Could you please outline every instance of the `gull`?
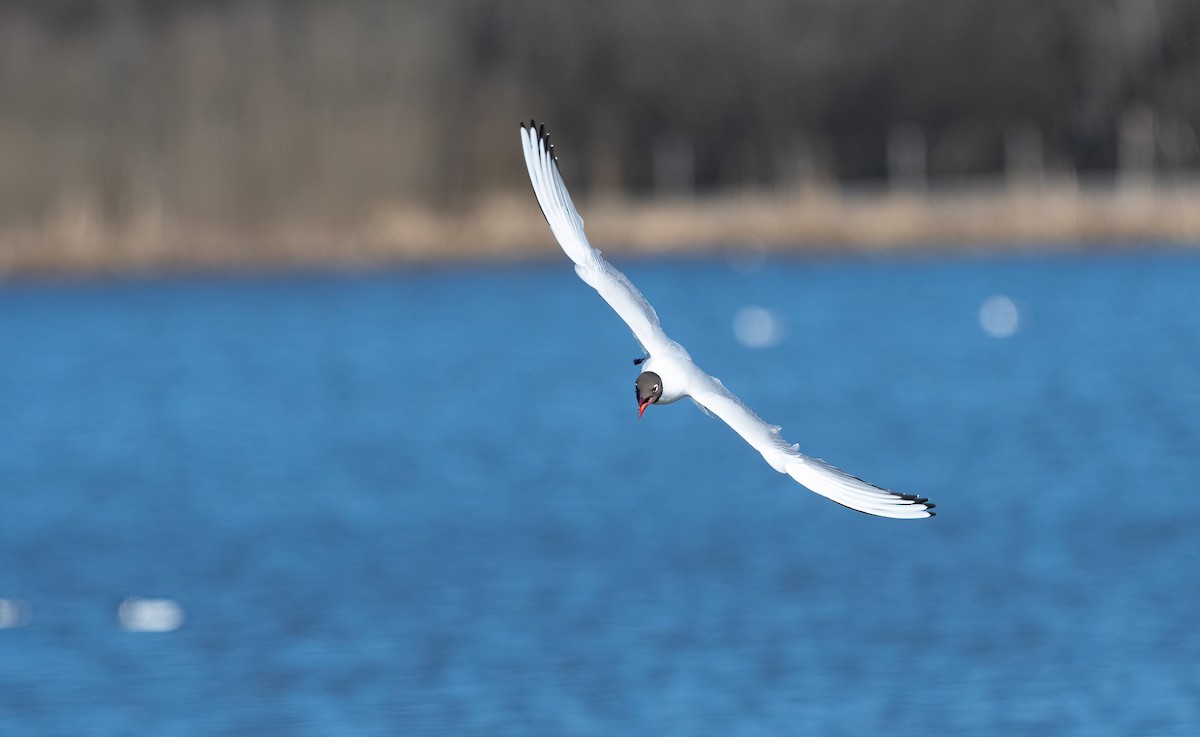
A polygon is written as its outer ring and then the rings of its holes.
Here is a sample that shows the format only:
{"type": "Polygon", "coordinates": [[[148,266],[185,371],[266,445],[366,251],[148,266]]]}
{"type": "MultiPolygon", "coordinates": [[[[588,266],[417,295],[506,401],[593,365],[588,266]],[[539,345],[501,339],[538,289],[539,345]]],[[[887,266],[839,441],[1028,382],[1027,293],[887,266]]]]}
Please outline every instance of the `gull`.
{"type": "Polygon", "coordinates": [[[785,474],[812,491],[850,509],[877,516],[901,519],[932,518],[934,505],[923,497],[890,491],[857,478],[817,458],[800,453],[799,445],[789,443],[781,436],[781,428],[764,422],[717,379],[699,368],[684,348],[666,335],[653,308],[630,280],[591,246],[558,167],[557,159],[544,128],[531,121],[528,127],[521,125],[522,148],[535,196],[555,238],[574,264],[577,275],[603,298],[631,330],[646,356],[633,361],[641,370],[634,382],[639,420],[649,405],[667,405],[689,397],[704,411],[724,421],[766,460],[775,471],[785,474]]]}

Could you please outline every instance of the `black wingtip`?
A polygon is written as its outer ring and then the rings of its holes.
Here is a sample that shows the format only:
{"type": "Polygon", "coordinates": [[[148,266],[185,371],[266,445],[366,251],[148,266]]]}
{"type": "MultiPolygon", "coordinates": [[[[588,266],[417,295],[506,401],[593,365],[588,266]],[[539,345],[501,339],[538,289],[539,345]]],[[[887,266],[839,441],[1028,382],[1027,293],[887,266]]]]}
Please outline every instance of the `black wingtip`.
{"type": "Polygon", "coordinates": [[[546,124],[545,123],[538,126],[538,140],[541,140],[542,144],[546,146],[546,150],[547,154],[550,154],[550,160],[558,164],[558,155],[554,153],[554,144],[550,143],[550,133],[546,133],[546,124]]]}
{"type": "Polygon", "coordinates": [[[936,505],[928,503],[928,499],[919,495],[913,494],[907,494],[895,492],[891,492],[905,501],[915,504],[925,504],[928,508],[932,508],[936,505]]]}
{"type": "MultiPolygon", "coordinates": [[[[550,141],[550,135],[546,132],[544,123],[539,125],[535,119],[531,118],[529,122],[529,130],[535,132],[538,140],[544,145],[546,151],[554,162],[557,163],[557,156],[550,141]]],[[[523,121],[521,125],[522,130],[526,129],[523,121]]]]}

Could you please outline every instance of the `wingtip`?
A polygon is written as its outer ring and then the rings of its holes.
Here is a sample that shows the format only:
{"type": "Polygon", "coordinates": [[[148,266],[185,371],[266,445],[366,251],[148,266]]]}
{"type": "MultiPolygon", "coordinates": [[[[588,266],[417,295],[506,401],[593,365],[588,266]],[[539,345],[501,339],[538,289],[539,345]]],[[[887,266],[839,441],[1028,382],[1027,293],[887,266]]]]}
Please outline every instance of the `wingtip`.
{"type": "Polygon", "coordinates": [[[535,136],[537,141],[541,144],[546,152],[556,164],[557,162],[557,156],[553,145],[550,141],[550,135],[546,132],[544,123],[540,124],[534,118],[530,118],[528,125],[528,130],[523,120],[519,125],[523,133],[527,130],[535,136]]]}

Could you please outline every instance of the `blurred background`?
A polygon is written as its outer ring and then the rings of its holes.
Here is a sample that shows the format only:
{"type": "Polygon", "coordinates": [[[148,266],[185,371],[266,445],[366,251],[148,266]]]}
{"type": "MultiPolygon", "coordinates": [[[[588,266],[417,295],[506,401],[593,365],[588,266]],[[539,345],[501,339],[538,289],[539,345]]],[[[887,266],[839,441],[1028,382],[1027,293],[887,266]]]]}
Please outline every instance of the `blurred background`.
{"type": "Polygon", "coordinates": [[[63,735],[1080,735],[1193,735],[1200,724],[1200,542],[1191,523],[1200,513],[1200,250],[1200,4],[1183,0],[823,0],[714,2],[8,0],[0,3],[0,734],[63,735]],[[618,318],[572,271],[537,210],[519,153],[517,123],[545,119],[592,240],[647,294],[672,337],[801,448],[876,483],[932,498],[938,518],[905,523],[848,512],[775,473],[729,429],[682,402],[637,416],[630,390],[638,347],[618,318]]]}
{"type": "Polygon", "coordinates": [[[527,183],[514,151],[516,122],[534,117],[548,122],[576,197],[597,202],[588,221],[603,240],[647,250],[752,240],[778,245],[991,241],[1194,240],[1199,233],[1200,11],[1190,0],[1034,0],[1000,3],[991,0],[674,2],[384,2],[377,0],[290,2],[211,0],[7,0],[0,9],[0,267],[12,271],[309,262],[400,261],[544,251],[539,219],[527,213],[527,183]]]}

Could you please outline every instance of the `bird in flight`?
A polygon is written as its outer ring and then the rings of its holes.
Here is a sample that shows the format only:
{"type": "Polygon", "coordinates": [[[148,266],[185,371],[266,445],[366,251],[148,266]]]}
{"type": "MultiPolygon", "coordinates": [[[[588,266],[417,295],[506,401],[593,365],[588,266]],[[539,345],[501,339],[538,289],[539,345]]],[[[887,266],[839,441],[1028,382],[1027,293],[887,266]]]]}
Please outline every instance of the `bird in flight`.
{"type": "Polygon", "coordinates": [[[839,504],[864,513],[890,518],[913,519],[932,517],[934,504],[922,497],[890,491],[861,480],[821,460],[801,453],[798,446],[783,440],[779,427],[765,423],[718,380],[701,370],[682,346],[670,339],[662,329],[657,314],[637,288],[590,245],[584,231],[583,222],[575,208],[560,173],[554,152],[544,128],[531,121],[528,128],[521,124],[521,139],[527,168],[538,203],[557,241],[571,260],[579,277],[596,291],[628,325],[647,357],[633,361],[641,367],[635,383],[639,419],[648,406],[670,404],[688,396],[705,411],[723,420],[761,455],[775,471],[787,474],[803,486],[839,504]]]}

